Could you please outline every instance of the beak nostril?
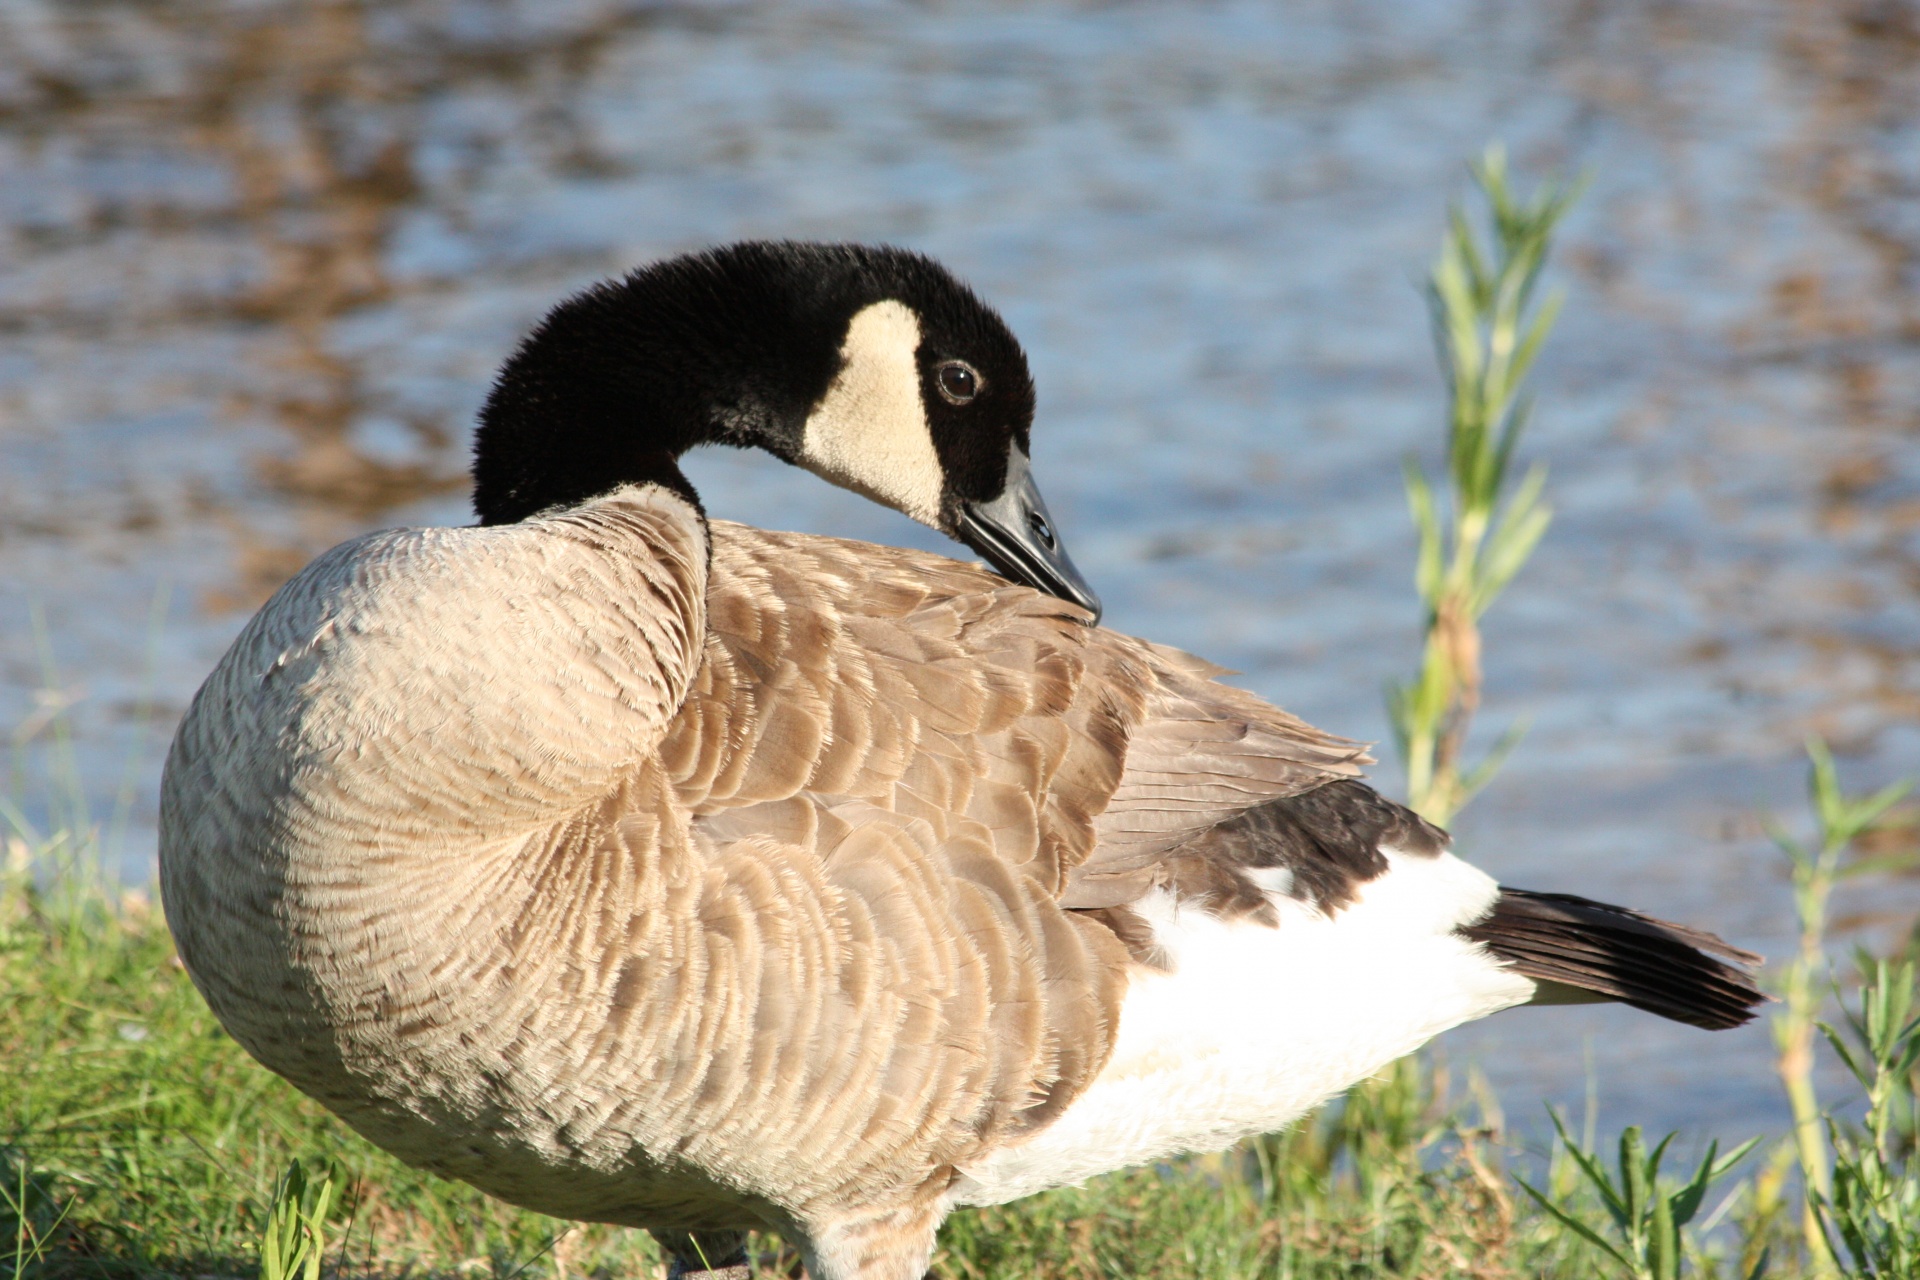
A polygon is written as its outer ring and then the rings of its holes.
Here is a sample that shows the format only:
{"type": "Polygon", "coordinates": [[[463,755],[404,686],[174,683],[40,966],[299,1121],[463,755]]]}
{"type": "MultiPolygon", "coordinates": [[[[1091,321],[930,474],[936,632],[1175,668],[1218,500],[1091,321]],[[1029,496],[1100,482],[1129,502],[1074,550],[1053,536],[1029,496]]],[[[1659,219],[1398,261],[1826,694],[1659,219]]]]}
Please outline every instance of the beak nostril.
{"type": "Polygon", "coordinates": [[[1036,511],[1029,514],[1029,523],[1033,532],[1050,551],[1056,548],[1055,536],[1050,524],[1044,515],[1036,511]]]}
{"type": "Polygon", "coordinates": [[[983,557],[1003,577],[1086,609],[1090,617],[1085,620],[1097,625],[1101,604],[1067,556],[1062,535],[1057,531],[1031,475],[1027,457],[1017,441],[1010,444],[1006,479],[998,496],[990,500],[961,500],[955,537],[983,557]]]}

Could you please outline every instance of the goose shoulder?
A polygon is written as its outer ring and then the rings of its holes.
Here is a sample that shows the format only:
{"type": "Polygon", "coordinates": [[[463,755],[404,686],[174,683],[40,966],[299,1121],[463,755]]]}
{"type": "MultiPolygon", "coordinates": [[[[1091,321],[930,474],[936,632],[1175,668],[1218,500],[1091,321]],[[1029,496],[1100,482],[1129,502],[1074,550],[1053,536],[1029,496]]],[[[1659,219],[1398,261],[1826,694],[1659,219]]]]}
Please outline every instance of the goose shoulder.
{"type": "MultiPolygon", "coordinates": [[[[295,576],[255,615],[198,692],[176,735],[161,782],[162,891],[183,958],[218,1012],[244,1020],[258,1000],[253,971],[286,933],[287,917],[319,900],[311,886],[348,874],[365,855],[388,859],[531,831],[610,789],[664,730],[699,661],[706,555],[698,513],[676,498],[645,489],[554,519],[495,529],[400,529],[374,533],[336,547],[295,576]]],[[[257,1041],[270,1054],[283,1028],[269,1017],[257,1041]]]]}
{"type": "MultiPolygon", "coordinates": [[[[495,793],[483,781],[509,775],[532,785],[521,804],[502,796],[504,819],[541,813],[609,786],[616,769],[640,757],[665,729],[697,668],[704,625],[706,550],[698,514],[675,496],[645,488],[547,519],[498,528],[417,528],[378,532],[334,548],[289,582],[253,619],[196,700],[172,763],[174,772],[224,772],[229,790],[255,775],[265,753],[305,778],[379,777],[383,785],[477,798],[495,793]]],[[[198,792],[182,775],[170,789],[180,801],[198,792]]]]}

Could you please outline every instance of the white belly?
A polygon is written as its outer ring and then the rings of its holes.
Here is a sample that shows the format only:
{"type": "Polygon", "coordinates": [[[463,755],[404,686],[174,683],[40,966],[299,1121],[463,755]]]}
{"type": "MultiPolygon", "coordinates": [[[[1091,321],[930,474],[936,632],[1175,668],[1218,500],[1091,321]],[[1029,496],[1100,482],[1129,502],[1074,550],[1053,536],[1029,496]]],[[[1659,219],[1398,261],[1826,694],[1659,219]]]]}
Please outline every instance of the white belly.
{"type": "Polygon", "coordinates": [[[1450,1027],[1527,1001],[1535,986],[1452,931],[1486,912],[1498,890],[1492,878],[1446,853],[1436,858],[1386,852],[1390,870],[1365,886],[1357,902],[1329,917],[1280,893],[1270,895],[1281,918],[1278,929],[1250,921],[1226,923],[1160,892],[1138,904],[1172,964],[1171,973],[1137,969],[1125,998],[1114,1056],[1089,1090],[1048,1128],[967,1168],[951,1193],[955,1204],[993,1204],[1178,1153],[1221,1149],[1250,1134],[1274,1131],[1450,1027]]]}

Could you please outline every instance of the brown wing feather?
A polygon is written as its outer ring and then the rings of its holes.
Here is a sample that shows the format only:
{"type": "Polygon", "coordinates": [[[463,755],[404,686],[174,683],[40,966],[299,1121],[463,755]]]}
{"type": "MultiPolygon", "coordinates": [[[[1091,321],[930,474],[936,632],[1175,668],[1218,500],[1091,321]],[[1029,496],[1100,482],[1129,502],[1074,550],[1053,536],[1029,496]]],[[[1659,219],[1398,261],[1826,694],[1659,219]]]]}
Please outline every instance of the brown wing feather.
{"type": "Polygon", "coordinates": [[[1263,802],[1306,792],[1338,777],[1355,777],[1369,760],[1363,745],[1325,733],[1247,693],[1208,678],[1209,667],[1171,649],[1134,642],[1150,654],[1153,692],[1147,714],[1126,743],[1125,774],[1096,827],[1100,851],[1076,876],[1066,899],[1071,906],[1102,907],[1129,900],[1128,884],[1213,826],[1263,802]]]}
{"type": "MultiPolygon", "coordinates": [[[[862,978],[860,991],[891,982],[907,1001],[896,1016],[857,1012],[861,1052],[883,1059],[884,1114],[821,1120],[845,1144],[853,1130],[901,1134],[917,1165],[952,1163],[1048,1120],[1086,1088],[1108,1057],[1126,980],[1129,917],[1116,908],[1158,884],[1182,882],[1177,852],[1243,809],[1358,772],[1362,751],[1210,678],[1217,669],[1181,653],[1082,625],[1072,607],[941,557],[714,522],[707,660],[658,756],[697,842],[716,859],[799,857],[817,863],[850,896],[850,950],[894,957],[862,978]]],[[[822,1033],[820,1060],[787,1064],[825,1088],[846,1042],[822,1033]]]]}
{"type": "MultiPolygon", "coordinates": [[[[707,659],[657,756],[697,844],[714,862],[797,857],[822,868],[833,884],[845,971],[782,997],[838,1008],[818,983],[851,982],[854,1004],[784,1071],[811,1082],[791,1095],[828,1108],[768,1143],[865,1183],[886,1171],[910,1183],[1042,1123],[1083,1090],[1108,1057],[1125,983],[1125,948],[1100,922],[1062,910],[1056,899],[1069,863],[1083,860],[1093,843],[1092,821],[1117,781],[1124,730],[1091,737],[1068,723],[1113,720],[1112,711],[1086,710],[1086,631],[1064,607],[950,560],[715,523],[707,659]],[[839,1098],[849,1051],[871,1060],[878,1075],[853,1092],[873,1101],[871,1114],[839,1098]]],[[[762,949],[758,963],[771,970],[786,963],[777,950],[762,949]]]]}

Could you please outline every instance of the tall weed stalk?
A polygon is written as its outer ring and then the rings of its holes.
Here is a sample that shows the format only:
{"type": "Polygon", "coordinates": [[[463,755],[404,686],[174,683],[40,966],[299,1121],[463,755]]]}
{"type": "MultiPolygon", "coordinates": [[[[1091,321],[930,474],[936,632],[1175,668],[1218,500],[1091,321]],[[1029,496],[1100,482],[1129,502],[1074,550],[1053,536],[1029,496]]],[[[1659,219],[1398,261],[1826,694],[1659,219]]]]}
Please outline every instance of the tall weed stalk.
{"type": "Polygon", "coordinates": [[[1838,1274],[1818,1208],[1833,1196],[1831,1159],[1826,1139],[1830,1124],[1821,1106],[1814,1081],[1815,1048],[1830,980],[1826,944],[1831,894],[1840,880],[1891,867],[1886,859],[1843,860],[1845,854],[1907,793],[1911,784],[1895,783],[1867,797],[1848,797],[1841,788],[1832,755],[1824,743],[1811,739],[1806,746],[1810,760],[1809,793],[1816,827],[1815,840],[1809,847],[1769,819],[1769,834],[1788,860],[1799,931],[1798,949],[1780,977],[1782,1009],[1772,1021],[1778,1071],[1790,1105],[1794,1130],[1787,1160],[1796,1161],[1805,1188],[1800,1233],[1816,1275],[1838,1274]]]}
{"type": "Polygon", "coordinates": [[[1823,1023],[1820,1031],[1865,1092],[1868,1104],[1864,1125],[1855,1129],[1829,1115],[1825,1120],[1835,1159],[1829,1191],[1812,1199],[1829,1253],[1849,1258],[1855,1275],[1877,1277],[1920,1277],[1920,1169],[1913,1164],[1914,1072],[1920,1061],[1920,1016],[1915,1016],[1915,971],[1912,962],[1892,964],[1883,959],[1862,966],[1864,982],[1857,1011],[1843,1006],[1845,1032],[1823,1023]]]}
{"type": "Polygon", "coordinates": [[[1578,193],[1577,187],[1548,181],[1522,199],[1509,184],[1504,151],[1495,145],[1471,169],[1487,208],[1488,233],[1484,242],[1464,207],[1455,205],[1427,288],[1437,350],[1448,393],[1446,465],[1439,487],[1410,459],[1405,472],[1406,495],[1419,538],[1415,585],[1426,612],[1424,651],[1414,680],[1388,687],[1388,712],[1408,777],[1408,802],[1417,812],[1443,827],[1485,783],[1518,741],[1518,730],[1509,730],[1489,754],[1471,766],[1464,761],[1465,736],[1480,703],[1482,676],[1480,618],[1528,560],[1550,522],[1543,467],[1535,464],[1515,488],[1509,485],[1514,452],[1532,412],[1523,384],[1558,314],[1560,296],[1535,297],[1556,226],[1578,193]]]}

